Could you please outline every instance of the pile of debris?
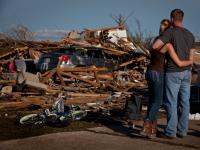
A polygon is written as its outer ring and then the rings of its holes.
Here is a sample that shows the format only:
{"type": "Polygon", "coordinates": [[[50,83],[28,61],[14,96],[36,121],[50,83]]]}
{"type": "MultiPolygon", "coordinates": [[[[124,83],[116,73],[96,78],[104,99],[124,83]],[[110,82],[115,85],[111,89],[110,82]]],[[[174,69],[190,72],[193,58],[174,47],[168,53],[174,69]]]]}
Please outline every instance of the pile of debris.
{"type": "MultiPolygon", "coordinates": [[[[66,101],[66,103],[88,103],[100,101],[108,101],[114,93],[123,97],[131,94],[135,92],[134,90],[140,88],[146,88],[146,84],[144,78],[144,74],[148,60],[149,53],[145,48],[140,45],[137,45],[128,38],[126,30],[124,26],[116,26],[118,27],[106,28],[102,28],[93,30],[87,29],[81,32],[71,32],[59,42],[53,42],[47,41],[43,42],[31,41],[19,41],[8,39],[0,39],[0,59],[1,61],[0,80],[2,91],[2,98],[6,93],[16,97],[14,98],[25,95],[34,96],[55,95],[64,90],[71,98],[66,101]],[[45,72],[28,72],[26,71],[34,68],[25,66],[25,60],[31,60],[34,64],[38,62],[42,54],[52,52],[62,48],[66,49],[73,46],[101,48],[110,58],[117,60],[118,64],[111,72],[106,66],[101,67],[92,65],[88,66],[61,67],[61,64],[66,63],[62,57],[66,55],[60,57],[56,68],[49,69],[45,72]],[[9,88],[9,90],[5,90],[4,86],[12,87],[13,91],[9,88]]],[[[42,105],[44,106],[50,102],[49,98],[46,101],[42,101],[42,105]]],[[[32,103],[37,104],[41,102],[33,100],[32,103]]],[[[21,105],[22,101],[15,103],[21,105]]],[[[13,104],[5,104],[10,107],[13,104]]],[[[26,103],[30,105],[30,102],[26,103]]]]}

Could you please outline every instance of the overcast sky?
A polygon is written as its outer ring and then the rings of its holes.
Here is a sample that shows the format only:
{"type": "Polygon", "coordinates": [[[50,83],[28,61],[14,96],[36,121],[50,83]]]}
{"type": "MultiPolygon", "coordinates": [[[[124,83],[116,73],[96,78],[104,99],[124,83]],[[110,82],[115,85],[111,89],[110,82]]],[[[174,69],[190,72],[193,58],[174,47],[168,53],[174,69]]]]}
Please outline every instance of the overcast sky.
{"type": "Polygon", "coordinates": [[[108,27],[116,25],[112,18],[111,19],[111,14],[117,15],[121,13],[122,15],[127,16],[132,13],[127,22],[132,32],[138,29],[135,22],[135,18],[138,18],[140,22],[142,30],[148,33],[152,33],[153,35],[157,35],[159,26],[159,22],[164,18],[169,18],[170,11],[175,8],[181,8],[185,13],[185,18],[184,23],[185,27],[192,31],[196,35],[200,35],[200,21],[199,17],[200,13],[200,0],[0,0],[0,31],[4,31],[10,27],[17,24],[23,24],[27,26],[31,31],[36,32],[40,32],[44,30],[48,31],[51,30],[55,31],[60,30],[64,30],[68,31],[73,29],[80,30],[84,28],[91,28],[108,27]]]}

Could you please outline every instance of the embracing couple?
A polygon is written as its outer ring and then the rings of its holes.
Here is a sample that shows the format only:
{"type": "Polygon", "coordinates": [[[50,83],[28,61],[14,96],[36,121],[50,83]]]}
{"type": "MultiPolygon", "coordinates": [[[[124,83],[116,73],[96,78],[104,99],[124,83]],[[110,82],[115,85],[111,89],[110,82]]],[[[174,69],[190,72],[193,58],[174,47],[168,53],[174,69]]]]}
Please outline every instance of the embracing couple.
{"type": "Polygon", "coordinates": [[[149,102],[148,106],[147,115],[143,125],[143,129],[141,132],[142,135],[149,137],[155,137],[157,132],[157,121],[156,117],[161,104],[163,104],[167,114],[167,125],[164,132],[163,136],[168,138],[183,137],[187,135],[189,115],[189,111],[190,103],[189,105],[190,92],[191,70],[191,65],[193,64],[194,46],[195,41],[194,37],[190,31],[183,27],[183,22],[184,12],[179,9],[173,9],[170,16],[171,21],[167,19],[162,20],[160,24],[160,30],[159,35],[154,41],[152,45],[150,64],[146,73],[146,78],[148,83],[149,93],[149,102]]]}

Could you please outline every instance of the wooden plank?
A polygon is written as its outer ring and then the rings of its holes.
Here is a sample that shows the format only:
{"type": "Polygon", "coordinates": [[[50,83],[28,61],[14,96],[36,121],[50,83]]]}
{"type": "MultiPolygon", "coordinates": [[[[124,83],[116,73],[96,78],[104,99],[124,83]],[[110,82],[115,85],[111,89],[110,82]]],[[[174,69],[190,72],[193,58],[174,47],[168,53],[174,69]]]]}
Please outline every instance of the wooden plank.
{"type": "Polygon", "coordinates": [[[67,76],[72,78],[77,79],[84,82],[88,83],[93,86],[97,87],[101,86],[95,82],[85,79],[82,78],[77,76],[70,73],[66,73],[62,71],[60,71],[60,74],[64,76],[67,76]]]}
{"type": "Polygon", "coordinates": [[[84,29],[86,30],[82,32],[94,32],[99,31],[110,30],[121,29],[125,29],[125,26],[113,26],[115,27],[103,28],[89,29],[84,29]]]}
{"type": "Polygon", "coordinates": [[[56,72],[58,70],[54,69],[52,70],[51,70],[49,74],[47,76],[43,78],[43,82],[45,82],[51,78],[56,72]]]}
{"type": "Polygon", "coordinates": [[[21,108],[25,108],[32,105],[37,105],[41,106],[45,105],[45,101],[43,100],[38,99],[34,98],[34,99],[29,98],[29,99],[25,101],[13,102],[4,102],[0,103],[0,109],[11,108],[19,109],[21,108]]]}
{"type": "Polygon", "coordinates": [[[16,85],[16,80],[0,80],[0,85],[16,85]]]}
{"type": "Polygon", "coordinates": [[[58,69],[57,68],[56,74],[57,74],[60,81],[61,81],[61,85],[64,86],[65,86],[65,83],[62,76],[61,75],[58,69]]]}
{"type": "Polygon", "coordinates": [[[98,68],[94,66],[89,66],[85,67],[81,67],[69,68],[59,68],[60,71],[65,72],[88,72],[99,71],[97,72],[102,71],[108,71],[108,68],[104,67],[98,67],[98,68]]]}
{"type": "MultiPolygon", "coordinates": [[[[120,56],[125,54],[129,54],[126,52],[122,51],[111,48],[106,47],[102,46],[96,48],[101,48],[107,50],[108,52],[109,50],[111,54],[112,53],[114,55],[120,56]]],[[[78,45],[85,46],[90,46],[97,47],[95,46],[87,43],[79,42],[69,38],[65,38],[63,41],[67,43],[78,45]]]]}
{"type": "MultiPolygon", "coordinates": [[[[109,73],[105,74],[98,74],[98,77],[100,81],[102,79],[107,80],[113,80],[113,75],[109,73]]],[[[83,72],[73,72],[73,74],[78,75],[88,75],[93,76],[94,74],[93,73],[83,72]]]]}
{"type": "Polygon", "coordinates": [[[124,63],[120,64],[119,68],[120,67],[123,67],[128,65],[141,61],[143,61],[147,58],[143,56],[134,60],[128,61],[124,63]]]}
{"type": "Polygon", "coordinates": [[[107,101],[107,97],[83,97],[85,98],[81,97],[74,97],[70,99],[67,99],[65,102],[65,104],[81,104],[92,103],[96,103],[100,101],[107,101]]]}
{"type": "Polygon", "coordinates": [[[94,71],[94,75],[97,83],[99,84],[99,78],[97,72],[98,71],[94,71]]]}
{"type": "Polygon", "coordinates": [[[112,90],[113,88],[113,91],[121,92],[123,90],[121,89],[120,89],[114,86],[107,82],[105,85],[111,88],[112,90]]]}
{"type": "Polygon", "coordinates": [[[109,94],[97,94],[83,93],[77,93],[67,92],[68,97],[69,96],[76,97],[96,97],[94,98],[101,97],[108,97],[111,95],[109,94]]]}

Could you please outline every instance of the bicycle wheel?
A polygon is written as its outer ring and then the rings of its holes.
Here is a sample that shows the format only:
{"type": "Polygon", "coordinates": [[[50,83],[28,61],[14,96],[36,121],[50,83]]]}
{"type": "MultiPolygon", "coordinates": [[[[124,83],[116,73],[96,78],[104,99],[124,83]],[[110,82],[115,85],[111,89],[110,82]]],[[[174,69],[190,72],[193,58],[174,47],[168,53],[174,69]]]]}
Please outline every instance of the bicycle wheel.
{"type": "Polygon", "coordinates": [[[21,118],[19,122],[21,123],[19,124],[26,125],[40,124],[44,123],[44,117],[41,116],[37,114],[31,114],[27,115],[21,118]]]}

